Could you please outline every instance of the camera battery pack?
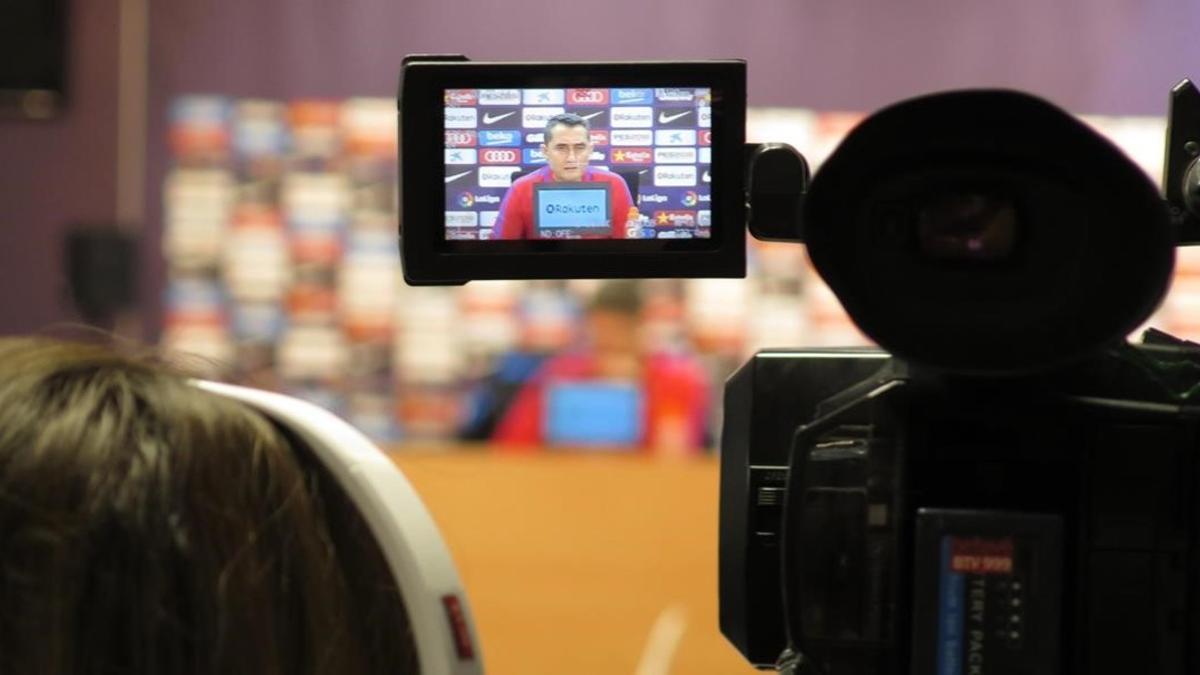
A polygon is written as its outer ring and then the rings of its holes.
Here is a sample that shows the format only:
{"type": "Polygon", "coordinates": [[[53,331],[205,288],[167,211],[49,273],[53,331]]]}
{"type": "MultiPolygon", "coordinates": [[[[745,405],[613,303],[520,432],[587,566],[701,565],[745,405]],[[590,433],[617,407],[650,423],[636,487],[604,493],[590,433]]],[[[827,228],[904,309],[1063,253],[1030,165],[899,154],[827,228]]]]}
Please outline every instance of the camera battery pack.
{"type": "Polygon", "coordinates": [[[917,510],[914,566],[912,673],[918,675],[1054,675],[1062,671],[1059,650],[1061,625],[1061,517],[1039,514],[937,509],[917,510]]]}

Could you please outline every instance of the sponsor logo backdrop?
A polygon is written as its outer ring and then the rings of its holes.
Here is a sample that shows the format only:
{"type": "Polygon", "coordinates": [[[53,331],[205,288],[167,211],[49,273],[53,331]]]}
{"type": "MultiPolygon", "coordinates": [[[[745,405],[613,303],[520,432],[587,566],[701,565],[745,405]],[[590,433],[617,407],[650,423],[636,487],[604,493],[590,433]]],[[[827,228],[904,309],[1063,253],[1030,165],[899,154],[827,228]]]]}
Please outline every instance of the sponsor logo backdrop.
{"type": "Polygon", "coordinates": [[[559,89],[458,89],[445,91],[445,201],[447,237],[457,239],[487,238],[499,214],[501,203],[512,181],[547,164],[541,146],[545,121],[563,111],[578,114],[589,122],[593,147],[590,165],[617,172],[636,185],[635,199],[644,218],[639,236],[673,238],[708,236],[711,216],[711,123],[710,90],[701,88],[567,88],[559,89]]]}

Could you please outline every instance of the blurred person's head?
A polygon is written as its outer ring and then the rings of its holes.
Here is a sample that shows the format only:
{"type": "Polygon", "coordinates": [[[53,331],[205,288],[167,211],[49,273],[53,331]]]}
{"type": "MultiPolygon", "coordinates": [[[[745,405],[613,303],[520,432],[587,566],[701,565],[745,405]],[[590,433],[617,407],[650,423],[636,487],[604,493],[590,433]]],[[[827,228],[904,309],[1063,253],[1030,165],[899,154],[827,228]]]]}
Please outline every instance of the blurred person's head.
{"type": "Polygon", "coordinates": [[[640,284],[633,280],[610,280],[601,284],[587,305],[586,322],[590,344],[604,376],[615,377],[627,377],[636,376],[639,362],[644,355],[644,342],[641,329],[643,303],[640,284]]]}
{"type": "Polygon", "coordinates": [[[581,181],[588,164],[592,149],[589,124],[583,117],[572,113],[563,113],[551,116],[545,127],[542,148],[555,181],[581,181]]]}
{"type": "Polygon", "coordinates": [[[416,656],[405,607],[379,548],[351,502],[302,443],[247,406],[198,389],[183,374],[149,359],[123,356],[106,348],[51,340],[0,338],[0,657],[6,672],[46,675],[86,673],[390,674],[416,672],[416,656]]]}

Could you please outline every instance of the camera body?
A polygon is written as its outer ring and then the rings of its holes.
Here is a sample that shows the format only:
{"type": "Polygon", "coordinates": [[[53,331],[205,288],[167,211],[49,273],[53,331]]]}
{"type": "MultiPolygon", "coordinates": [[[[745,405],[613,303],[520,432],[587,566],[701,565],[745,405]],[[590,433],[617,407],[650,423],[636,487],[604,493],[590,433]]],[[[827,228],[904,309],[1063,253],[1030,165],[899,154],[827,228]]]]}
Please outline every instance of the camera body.
{"type": "Polygon", "coordinates": [[[722,450],[721,629],[754,665],[773,668],[798,651],[815,673],[1185,673],[1197,662],[1198,574],[1196,563],[1198,409],[1165,383],[1174,375],[1180,390],[1200,372],[1200,350],[1194,345],[1126,346],[1052,375],[1001,381],[964,381],[915,370],[877,350],[772,351],[758,354],[728,381],[722,450]],[[780,404],[779,390],[804,391],[808,397],[780,404]]]}

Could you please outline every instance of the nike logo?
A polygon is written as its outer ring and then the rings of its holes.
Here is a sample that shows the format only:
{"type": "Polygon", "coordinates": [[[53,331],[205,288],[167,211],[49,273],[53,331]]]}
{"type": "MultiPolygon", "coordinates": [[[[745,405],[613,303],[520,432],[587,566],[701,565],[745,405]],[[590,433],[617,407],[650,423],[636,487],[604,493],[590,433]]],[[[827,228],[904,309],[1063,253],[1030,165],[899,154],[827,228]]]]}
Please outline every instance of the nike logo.
{"type": "Polygon", "coordinates": [[[463,177],[473,172],[469,170],[457,174],[449,175],[445,177],[445,183],[450,183],[463,177]]]}
{"type": "Polygon", "coordinates": [[[605,111],[599,111],[586,115],[580,116],[585,120],[590,120],[602,114],[605,111]]]}
{"type": "Polygon", "coordinates": [[[665,112],[660,112],[659,119],[659,124],[666,124],[690,114],[693,111],[687,110],[678,114],[669,115],[665,112]]]}
{"type": "Polygon", "coordinates": [[[483,124],[493,124],[506,118],[516,114],[515,110],[498,115],[493,115],[487,112],[483,117],[483,124]]]}

